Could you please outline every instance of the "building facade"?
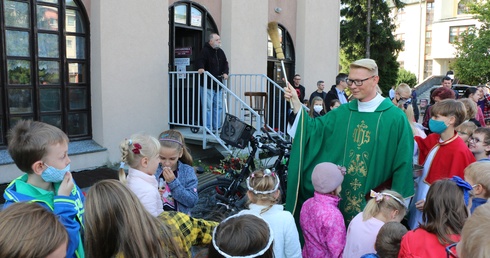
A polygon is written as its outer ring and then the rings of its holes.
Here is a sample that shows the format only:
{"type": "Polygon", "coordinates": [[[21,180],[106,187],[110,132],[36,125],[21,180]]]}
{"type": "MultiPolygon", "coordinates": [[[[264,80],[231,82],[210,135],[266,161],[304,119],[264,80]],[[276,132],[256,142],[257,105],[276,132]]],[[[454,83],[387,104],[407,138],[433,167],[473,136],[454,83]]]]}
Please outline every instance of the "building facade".
{"type": "Polygon", "coordinates": [[[471,27],[480,26],[479,22],[471,15],[467,13],[467,8],[466,4],[469,0],[404,0],[405,6],[402,10],[394,11],[395,19],[397,24],[396,37],[404,43],[404,50],[399,54],[398,61],[401,67],[417,75],[419,84],[425,79],[433,75],[445,75],[447,71],[451,70],[451,62],[454,60],[456,51],[454,47],[453,43],[461,33],[467,30],[471,27]]]}
{"type": "MultiPolygon", "coordinates": [[[[271,48],[266,29],[269,21],[278,21],[286,54],[286,69],[291,77],[296,73],[301,74],[308,95],[316,89],[316,81],[321,80],[334,84],[334,79],[339,70],[339,18],[340,1],[313,0],[309,1],[252,0],[146,1],[39,0],[1,0],[0,14],[3,22],[0,27],[2,37],[0,86],[1,90],[0,127],[0,147],[5,148],[7,131],[20,119],[32,119],[46,122],[59,127],[69,135],[71,143],[91,141],[101,147],[102,151],[72,154],[72,169],[77,170],[117,163],[120,159],[119,145],[122,140],[137,132],[144,132],[156,136],[162,131],[168,129],[169,91],[168,72],[176,70],[175,58],[189,57],[188,71],[195,70],[195,60],[209,33],[216,32],[221,35],[223,48],[228,58],[231,74],[264,74],[279,81],[277,70],[279,62],[271,48]]],[[[9,161],[0,166],[0,183],[10,181],[21,172],[9,161]]]]}

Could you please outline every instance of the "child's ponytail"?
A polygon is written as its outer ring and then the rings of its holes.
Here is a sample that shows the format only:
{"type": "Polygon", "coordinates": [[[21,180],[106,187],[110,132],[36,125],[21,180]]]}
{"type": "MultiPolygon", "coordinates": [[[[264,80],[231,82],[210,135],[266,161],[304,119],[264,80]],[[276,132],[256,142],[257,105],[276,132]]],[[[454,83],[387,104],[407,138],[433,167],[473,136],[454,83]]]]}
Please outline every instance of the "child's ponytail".
{"type": "Polygon", "coordinates": [[[136,134],[127,139],[123,140],[120,145],[121,157],[121,164],[119,170],[119,180],[124,183],[126,183],[126,175],[124,169],[124,165],[128,164],[127,165],[132,168],[137,168],[138,164],[143,157],[151,158],[155,157],[159,154],[160,148],[160,144],[158,140],[152,136],[144,134],[136,134]]]}
{"type": "Polygon", "coordinates": [[[270,204],[268,207],[261,210],[261,214],[266,212],[275,204],[279,201],[280,194],[275,197],[277,191],[279,187],[279,179],[277,175],[273,173],[268,169],[264,170],[257,170],[252,173],[247,179],[247,185],[248,189],[251,194],[249,202],[253,203],[257,203],[259,201],[265,202],[269,202],[270,204]]]}
{"type": "Polygon", "coordinates": [[[398,193],[394,191],[389,190],[385,190],[379,193],[371,190],[371,194],[369,195],[373,198],[367,202],[367,204],[363,211],[363,220],[365,221],[375,216],[381,212],[387,212],[397,210],[404,215],[406,212],[406,207],[402,196],[398,193]]]}
{"type": "Polygon", "coordinates": [[[124,168],[125,164],[127,164],[128,160],[129,147],[131,140],[132,139],[125,139],[125,140],[121,142],[120,146],[121,156],[121,161],[119,171],[119,180],[124,184],[126,184],[127,180],[126,179],[126,174],[124,168]]]}

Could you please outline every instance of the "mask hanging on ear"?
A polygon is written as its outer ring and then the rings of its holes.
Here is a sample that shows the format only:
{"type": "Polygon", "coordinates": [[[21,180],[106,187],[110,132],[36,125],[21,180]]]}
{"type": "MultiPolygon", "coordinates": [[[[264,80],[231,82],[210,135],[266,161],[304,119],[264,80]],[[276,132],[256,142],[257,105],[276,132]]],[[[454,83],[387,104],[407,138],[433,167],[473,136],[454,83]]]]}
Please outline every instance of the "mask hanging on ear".
{"type": "Polygon", "coordinates": [[[41,176],[42,178],[45,182],[57,183],[62,181],[64,177],[65,173],[70,171],[70,164],[68,164],[65,168],[60,170],[46,164],[44,164],[48,167],[42,172],[41,176]]]}

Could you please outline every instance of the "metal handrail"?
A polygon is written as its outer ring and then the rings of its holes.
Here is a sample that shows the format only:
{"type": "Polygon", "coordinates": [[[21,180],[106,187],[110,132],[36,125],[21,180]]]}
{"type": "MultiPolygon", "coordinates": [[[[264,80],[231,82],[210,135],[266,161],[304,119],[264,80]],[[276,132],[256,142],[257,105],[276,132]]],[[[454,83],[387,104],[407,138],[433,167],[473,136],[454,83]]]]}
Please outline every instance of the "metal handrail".
{"type": "MultiPolygon", "coordinates": [[[[251,122],[255,117],[255,126],[258,130],[261,126],[261,116],[235,93],[227,87],[227,80],[223,83],[207,71],[201,76],[195,71],[173,71],[169,73],[169,93],[168,95],[170,107],[168,110],[169,124],[179,126],[189,127],[197,133],[200,129],[202,132],[202,139],[203,149],[207,148],[208,139],[207,135],[211,135],[227,152],[232,153],[232,150],[220,138],[216,132],[205,126],[207,123],[207,116],[202,114],[202,106],[207,106],[207,98],[200,98],[201,94],[207,94],[208,89],[207,85],[211,85],[212,90],[221,90],[224,94],[225,106],[228,112],[239,117],[244,118],[241,114],[235,113],[239,111],[243,113],[245,111],[250,113],[251,122]],[[233,109],[228,109],[228,100],[232,99],[236,107],[233,109]],[[211,80],[209,84],[207,80],[211,80]],[[204,85],[207,87],[202,87],[204,85]]],[[[221,117],[222,122],[224,118],[224,112],[221,117]]]]}

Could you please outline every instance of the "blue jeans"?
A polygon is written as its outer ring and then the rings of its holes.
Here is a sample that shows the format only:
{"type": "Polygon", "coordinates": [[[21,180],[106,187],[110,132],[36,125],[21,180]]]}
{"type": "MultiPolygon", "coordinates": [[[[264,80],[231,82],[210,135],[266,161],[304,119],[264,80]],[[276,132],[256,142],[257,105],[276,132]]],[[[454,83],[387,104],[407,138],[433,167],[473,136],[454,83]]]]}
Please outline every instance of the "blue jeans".
{"type": "MultiPolygon", "coordinates": [[[[211,130],[217,130],[221,127],[222,123],[223,109],[223,95],[221,90],[216,91],[216,90],[206,88],[201,86],[200,88],[201,92],[201,101],[203,109],[203,119],[205,115],[206,121],[206,127],[211,130]],[[204,106],[205,98],[206,96],[206,106],[204,106]]],[[[203,121],[204,123],[204,118],[203,121]]]]}

